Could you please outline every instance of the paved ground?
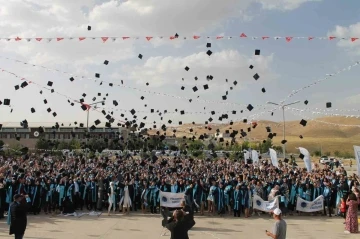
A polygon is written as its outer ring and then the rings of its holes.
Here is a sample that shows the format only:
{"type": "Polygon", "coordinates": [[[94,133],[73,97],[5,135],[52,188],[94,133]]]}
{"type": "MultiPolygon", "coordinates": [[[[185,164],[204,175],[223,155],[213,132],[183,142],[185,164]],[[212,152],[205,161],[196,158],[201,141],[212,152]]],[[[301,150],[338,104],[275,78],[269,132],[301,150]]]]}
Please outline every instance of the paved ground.
{"type": "MultiPolygon", "coordinates": [[[[110,217],[104,214],[99,217],[86,215],[79,218],[58,216],[53,218],[46,216],[29,216],[28,230],[26,231],[25,238],[40,239],[81,239],[90,238],[113,239],[124,238],[128,239],[143,238],[147,239],[170,238],[169,233],[162,237],[163,230],[161,226],[161,219],[159,215],[149,215],[135,214],[127,216],[117,215],[110,217]]],[[[195,228],[189,233],[190,239],[198,239],[202,238],[211,239],[254,238],[258,239],[267,238],[264,233],[266,229],[271,230],[273,221],[270,217],[264,215],[260,217],[255,216],[248,219],[228,217],[221,218],[217,217],[197,217],[195,228]]],[[[344,234],[344,230],[343,219],[334,217],[332,218],[317,216],[290,216],[285,219],[288,225],[288,239],[306,239],[325,238],[330,239],[353,238],[359,238],[359,234],[355,235],[344,234]]],[[[8,235],[8,227],[3,219],[0,223],[0,238],[13,238],[8,235]]]]}

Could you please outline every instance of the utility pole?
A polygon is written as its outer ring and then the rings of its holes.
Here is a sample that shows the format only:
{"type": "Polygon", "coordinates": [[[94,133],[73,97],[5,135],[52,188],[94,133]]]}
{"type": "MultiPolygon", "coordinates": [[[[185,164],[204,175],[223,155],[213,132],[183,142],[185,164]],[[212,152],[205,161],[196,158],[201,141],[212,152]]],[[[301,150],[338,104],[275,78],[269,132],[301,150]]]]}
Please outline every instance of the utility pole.
{"type": "MultiPolygon", "coordinates": [[[[280,104],[272,102],[267,102],[267,104],[270,104],[278,106],[282,109],[283,115],[283,139],[284,141],[286,137],[284,136],[286,135],[285,128],[285,107],[295,104],[299,103],[301,101],[297,101],[292,103],[287,104],[283,105],[285,104],[280,104]]],[[[283,157],[285,160],[286,156],[286,144],[283,144],[283,157]]]]}

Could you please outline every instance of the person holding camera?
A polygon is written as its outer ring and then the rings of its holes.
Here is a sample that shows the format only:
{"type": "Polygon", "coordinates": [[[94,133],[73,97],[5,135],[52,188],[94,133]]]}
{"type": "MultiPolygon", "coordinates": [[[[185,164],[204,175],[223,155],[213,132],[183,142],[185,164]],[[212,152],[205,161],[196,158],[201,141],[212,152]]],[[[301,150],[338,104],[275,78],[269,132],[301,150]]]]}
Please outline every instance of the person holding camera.
{"type": "Polygon", "coordinates": [[[273,232],[266,230],[266,235],[274,239],[286,239],[286,235],[287,225],[285,221],[283,220],[281,216],[282,214],[281,210],[278,208],[276,208],[273,212],[273,216],[275,220],[275,223],[273,228],[273,232]]]}
{"type": "Polygon", "coordinates": [[[173,216],[169,219],[167,225],[166,223],[166,227],[171,233],[171,235],[170,239],[189,239],[188,234],[189,229],[191,228],[191,224],[184,218],[185,214],[182,210],[176,210],[173,212],[173,216]]]}
{"type": "MultiPolygon", "coordinates": [[[[24,235],[26,229],[27,223],[27,212],[28,208],[26,204],[21,201],[25,198],[19,194],[17,194],[13,196],[14,202],[10,205],[9,209],[8,220],[8,225],[10,225],[10,228],[9,235],[13,235],[14,233],[15,239],[22,239],[24,235]]],[[[28,200],[28,197],[26,194],[25,199],[26,197],[28,200]]]]}

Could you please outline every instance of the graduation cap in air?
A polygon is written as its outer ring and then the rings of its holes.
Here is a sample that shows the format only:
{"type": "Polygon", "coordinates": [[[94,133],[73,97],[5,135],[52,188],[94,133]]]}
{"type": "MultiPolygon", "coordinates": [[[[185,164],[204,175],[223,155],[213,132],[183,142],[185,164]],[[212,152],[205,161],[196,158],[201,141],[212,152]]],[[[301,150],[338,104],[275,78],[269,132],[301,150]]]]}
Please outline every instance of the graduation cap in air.
{"type": "Polygon", "coordinates": [[[71,77],[68,79],[72,82],[75,80],[73,79],[75,78],[71,77]]]}
{"type": "Polygon", "coordinates": [[[95,77],[98,78],[100,78],[100,74],[99,73],[95,73],[95,77]]]}
{"type": "Polygon", "coordinates": [[[260,77],[257,72],[253,77],[255,80],[258,80],[260,77]]]}
{"type": "Polygon", "coordinates": [[[198,91],[198,88],[195,86],[192,88],[194,92],[198,91]]]}
{"type": "Polygon", "coordinates": [[[109,61],[107,60],[105,60],[104,63],[106,65],[108,65],[109,61]]]}
{"type": "Polygon", "coordinates": [[[28,84],[25,80],[20,86],[22,87],[20,88],[25,88],[28,84]]]}
{"type": "Polygon", "coordinates": [[[140,59],[142,59],[143,55],[141,54],[139,54],[138,57],[140,59]]]}
{"type": "Polygon", "coordinates": [[[88,26],[87,29],[89,32],[91,30],[91,26],[88,26]]]}
{"type": "Polygon", "coordinates": [[[34,108],[31,108],[31,113],[35,113],[36,112],[34,108]]]}
{"type": "Polygon", "coordinates": [[[243,119],[243,123],[247,123],[247,119],[243,119]]]}
{"type": "Polygon", "coordinates": [[[4,103],[2,104],[6,105],[10,105],[10,99],[4,99],[4,103]]]}
{"type": "Polygon", "coordinates": [[[264,88],[263,88],[260,90],[264,93],[266,93],[266,89],[264,88]]]}
{"type": "Polygon", "coordinates": [[[269,139],[273,139],[274,135],[271,133],[269,133],[268,136],[269,139]]]}
{"type": "Polygon", "coordinates": [[[208,48],[212,47],[211,46],[211,43],[207,43],[206,46],[208,48]]]}
{"type": "Polygon", "coordinates": [[[53,82],[49,81],[48,81],[47,85],[51,87],[53,84],[53,82]]]}
{"type": "Polygon", "coordinates": [[[181,90],[184,90],[186,88],[183,86],[182,85],[181,90]]]}
{"type": "Polygon", "coordinates": [[[185,68],[186,71],[189,71],[190,68],[187,66],[185,68]]]}
{"type": "Polygon", "coordinates": [[[249,68],[252,69],[255,67],[252,65],[250,65],[249,68]]]}
{"type": "Polygon", "coordinates": [[[303,139],[303,136],[301,135],[298,137],[301,139],[303,139]]]}
{"type": "Polygon", "coordinates": [[[227,100],[227,96],[225,95],[223,96],[222,97],[223,100],[227,100]]]}
{"type": "Polygon", "coordinates": [[[286,144],[287,142],[287,140],[283,140],[282,139],[281,144],[286,144]]]}
{"type": "Polygon", "coordinates": [[[209,89],[208,84],[207,84],[202,87],[204,87],[204,91],[205,90],[209,89]]]}
{"type": "Polygon", "coordinates": [[[247,106],[247,109],[250,111],[252,111],[254,107],[250,104],[247,106]]]}
{"type": "Polygon", "coordinates": [[[331,108],[332,107],[332,103],[331,102],[327,102],[326,104],[326,108],[331,108]]]}
{"type": "Polygon", "coordinates": [[[306,106],[308,104],[308,100],[305,100],[304,103],[306,106]]]}
{"type": "Polygon", "coordinates": [[[260,55],[260,50],[258,49],[255,50],[255,55],[260,55]]]}
{"type": "Polygon", "coordinates": [[[307,121],[303,119],[300,121],[300,124],[305,127],[307,123],[307,121]]]}
{"type": "Polygon", "coordinates": [[[210,50],[209,50],[205,53],[209,56],[213,55],[212,54],[212,51],[210,50]]]}
{"type": "Polygon", "coordinates": [[[304,155],[301,153],[300,152],[299,158],[304,159],[304,155]]]}
{"type": "Polygon", "coordinates": [[[266,130],[269,134],[271,131],[271,127],[267,126],[266,129],[266,130]]]}

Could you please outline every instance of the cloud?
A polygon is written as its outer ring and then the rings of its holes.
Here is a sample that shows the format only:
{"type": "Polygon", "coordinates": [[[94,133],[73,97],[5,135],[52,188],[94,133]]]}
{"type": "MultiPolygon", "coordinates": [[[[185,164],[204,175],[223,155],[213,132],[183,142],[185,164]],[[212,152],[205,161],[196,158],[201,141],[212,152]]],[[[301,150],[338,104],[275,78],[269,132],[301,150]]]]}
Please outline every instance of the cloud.
{"type": "Polygon", "coordinates": [[[288,11],[293,10],[301,6],[302,4],[310,2],[320,2],[323,0],[256,0],[256,2],[260,3],[263,9],[270,10],[275,10],[288,11]]]}
{"type": "MultiPolygon", "coordinates": [[[[252,77],[255,73],[259,74],[262,81],[273,80],[276,76],[271,70],[271,64],[273,60],[273,55],[265,56],[247,56],[242,54],[236,50],[224,50],[219,52],[214,52],[210,57],[204,52],[195,53],[184,57],[162,57],[164,56],[151,57],[142,65],[133,66],[129,65],[123,67],[122,72],[131,80],[143,85],[147,82],[151,82],[152,87],[157,87],[167,85],[175,85],[179,90],[181,86],[187,86],[187,88],[191,88],[196,85],[201,89],[203,84],[208,84],[216,89],[223,86],[229,88],[229,84],[232,85],[235,80],[239,83],[233,88],[242,88],[244,84],[248,85],[255,81],[252,77]],[[211,75],[215,78],[211,81],[207,83],[206,76],[211,75]],[[248,69],[250,65],[255,65],[253,70],[248,69]],[[185,71],[187,65],[191,70],[185,71]],[[199,77],[196,82],[195,77],[199,77]],[[225,79],[229,79],[227,84],[225,79]]],[[[120,76],[117,73],[115,77],[120,76]]]]}
{"type": "MultiPolygon", "coordinates": [[[[337,25],[334,30],[330,31],[327,36],[335,36],[339,38],[347,38],[356,37],[360,35],[360,22],[354,24],[347,27],[337,25]]],[[[341,40],[338,42],[338,46],[347,49],[351,49],[351,53],[354,54],[360,54],[360,40],[357,40],[353,42],[349,40],[341,40]]]]}

